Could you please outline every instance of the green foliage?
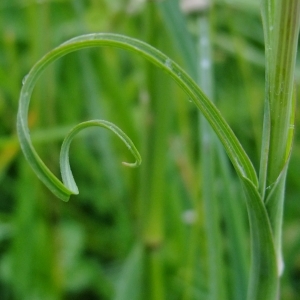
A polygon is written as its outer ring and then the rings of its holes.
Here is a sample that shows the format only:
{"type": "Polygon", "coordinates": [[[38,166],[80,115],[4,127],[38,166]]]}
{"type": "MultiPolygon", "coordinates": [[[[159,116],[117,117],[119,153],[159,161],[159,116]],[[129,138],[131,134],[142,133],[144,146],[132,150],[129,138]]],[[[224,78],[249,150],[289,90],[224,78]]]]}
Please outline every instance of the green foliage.
{"type": "Polygon", "coordinates": [[[276,299],[279,288],[282,299],[297,299],[299,278],[299,234],[297,194],[299,190],[298,175],[298,137],[294,130],[298,123],[295,113],[296,93],[294,79],[295,67],[300,5],[299,1],[262,1],[263,32],[258,4],[252,1],[219,1],[199,12],[184,15],[177,1],[79,1],[16,1],[1,2],[0,41],[0,114],[1,120],[0,135],[0,299],[246,299],[276,299]],[[15,130],[15,116],[18,104],[17,131],[23,153],[37,175],[55,195],[64,200],[80,192],[67,203],[58,201],[31,172],[20,150],[15,130]],[[135,169],[123,168],[119,161],[128,161],[126,147],[108,131],[115,133],[125,144],[141,165],[135,169]],[[83,128],[103,126],[109,131],[91,129],[72,141],[83,128]],[[287,189],[285,223],[282,222],[286,175],[287,189]],[[282,239],[285,268],[281,281],[279,277],[282,260],[282,239]],[[264,74],[264,35],[265,42],[266,74],[264,74]],[[59,159],[61,163],[62,182],[59,178],[59,159]],[[287,167],[290,158],[292,162],[289,173],[287,167]],[[20,102],[16,101],[21,88],[20,102]],[[93,34],[89,32],[114,32],[93,34]],[[59,158],[59,148],[63,141],[59,158]]]}

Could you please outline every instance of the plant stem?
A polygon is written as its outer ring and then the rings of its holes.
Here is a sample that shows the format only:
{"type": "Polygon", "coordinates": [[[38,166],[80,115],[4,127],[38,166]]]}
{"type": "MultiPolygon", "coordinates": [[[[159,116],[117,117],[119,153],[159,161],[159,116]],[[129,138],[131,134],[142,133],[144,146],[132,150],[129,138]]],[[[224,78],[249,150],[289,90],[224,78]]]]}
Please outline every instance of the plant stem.
{"type": "MultiPolygon", "coordinates": [[[[202,180],[202,194],[204,206],[205,219],[208,249],[209,300],[217,300],[226,299],[224,268],[222,241],[220,226],[220,216],[219,205],[216,193],[216,171],[214,162],[216,157],[216,142],[215,135],[208,123],[203,116],[199,114],[201,125],[200,131],[201,155],[201,170],[203,175],[202,180]]],[[[198,62],[199,85],[211,100],[213,97],[213,83],[212,66],[211,49],[209,23],[209,17],[207,12],[203,12],[198,16],[199,36],[199,42],[198,49],[199,53],[198,62]]]]}
{"type": "Polygon", "coordinates": [[[283,1],[277,1],[276,6],[273,1],[263,1],[263,17],[265,30],[266,50],[266,88],[265,113],[262,152],[261,151],[260,182],[260,192],[266,205],[273,233],[274,243],[276,251],[277,261],[278,276],[280,276],[283,270],[283,266],[281,250],[281,238],[284,198],[285,180],[288,162],[292,146],[292,142],[294,127],[295,101],[294,88],[294,77],[300,19],[300,0],[283,1]]]}
{"type": "MultiPolygon", "coordinates": [[[[260,191],[265,201],[272,190],[270,186],[275,183],[284,167],[290,154],[290,135],[293,125],[290,120],[293,120],[294,108],[293,94],[294,90],[294,76],[297,47],[300,19],[300,0],[292,0],[290,1],[279,1],[277,10],[272,13],[272,17],[266,16],[267,12],[263,9],[263,17],[265,29],[266,51],[266,96],[265,105],[264,138],[261,156],[260,185],[260,191]],[[277,23],[271,22],[275,14],[277,23]]],[[[269,3],[267,7],[272,6],[273,1],[263,1],[269,3]]]]}

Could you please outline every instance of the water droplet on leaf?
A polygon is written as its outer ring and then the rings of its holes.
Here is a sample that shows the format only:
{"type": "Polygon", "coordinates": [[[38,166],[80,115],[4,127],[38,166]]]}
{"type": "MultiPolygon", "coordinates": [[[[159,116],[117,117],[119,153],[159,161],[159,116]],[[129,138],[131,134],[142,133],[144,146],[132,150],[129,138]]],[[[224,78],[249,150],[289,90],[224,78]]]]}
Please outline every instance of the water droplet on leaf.
{"type": "Polygon", "coordinates": [[[165,65],[165,66],[169,68],[170,69],[172,69],[172,61],[168,58],[167,60],[166,58],[165,65]]]}
{"type": "Polygon", "coordinates": [[[27,79],[28,75],[29,74],[25,75],[23,79],[22,80],[22,85],[24,85],[27,79]]]}

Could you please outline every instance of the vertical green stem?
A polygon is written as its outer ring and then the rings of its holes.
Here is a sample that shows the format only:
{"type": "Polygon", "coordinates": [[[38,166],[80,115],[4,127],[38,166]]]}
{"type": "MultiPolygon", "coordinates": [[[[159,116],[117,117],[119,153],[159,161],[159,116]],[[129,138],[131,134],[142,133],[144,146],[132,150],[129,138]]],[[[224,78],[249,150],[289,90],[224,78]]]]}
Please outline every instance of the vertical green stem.
{"type": "MultiPolygon", "coordinates": [[[[167,135],[169,129],[171,112],[168,99],[169,95],[169,82],[163,74],[152,65],[147,63],[146,66],[146,84],[148,100],[148,105],[146,115],[146,127],[144,147],[145,154],[144,164],[141,166],[143,174],[142,190],[144,217],[143,239],[145,244],[148,264],[148,286],[149,292],[147,298],[153,300],[164,300],[166,287],[163,254],[163,246],[165,232],[164,225],[165,187],[165,173],[167,158],[166,152],[168,139],[167,135]]],[[[164,43],[156,32],[162,30],[160,21],[158,17],[157,10],[155,2],[148,1],[146,5],[146,38],[148,43],[155,46],[163,47],[164,43]]]]}
{"type": "Polygon", "coordinates": [[[294,76],[298,37],[300,18],[300,0],[293,0],[289,1],[278,1],[275,13],[272,9],[272,16],[269,16],[268,7],[272,7],[273,1],[263,1],[263,17],[265,30],[266,56],[266,95],[265,108],[264,135],[260,175],[260,191],[266,201],[271,190],[269,187],[277,180],[287,160],[290,151],[287,147],[289,140],[291,121],[294,112],[293,103],[294,76]],[[276,17],[277,22],[271,21],[276,17]]]}
{"type": "Polygon", "coordinates": [[[278,273],[280,276],[283,267],[281,249],[281,238],[282,224],[286,170],[291,149],[294,123],[295,106],[294,89],[294,76],[300,20],[300,1],[296,0],[275,2],[267,0],[263,2],[263,17],[265,30],[266,52],[266,88],[265,113],[263,139],[261,158],[260,175],[260,192],[266,204],[268,213],[272,228],[277,257],[278,273]]]}
{"type": "Polygon", "coordinates": [[[284,166],[288,157],[290,149],[287,149],[290,129],[290,121],[294,112],[293,105],[294,72],[295,68],[296,55],[300,20],[300,0],[292,0],[290,1],[281,1],[277,13],[278,17],[278,28],[275,28],[277,34],[274,38],[274,47],[276,47],[276,55],[274,61],[274,68],[270,68],[270,79],[271,79],[269,88],[270,92],[270,97],[269,101],[270,107],[270,137],[269,160],[266,185],[274,184],[284,166]]]}
{"type": "Polygon", "coordinates": [[[248,281],[249,264],[249,260],[247,260],[247,235],[245,218],[246,216],[244,208],[244,203],[242,203],[242,195],[235,190],[235,182],[234,177],[231,173],[229,162],[223,149],[220,144],[217,144],[218,160],[220,164],[220,170],[223,182],[223,186],[221,200],[222,209],[227,230],[228,242],[229,245],[228,250],[230,261],[230,266],[231,271],[229,273],[232,279],[232,295],[230,299],[236,299],[243,300],[246,298],[248,281]]]}
{"type": "MultiPolygon", "coordinates": [[[[201,170],[203,175],[202,180],[202,195],[203,199],[208,247],[209,297],[209,299],[217,300],[226,299],[225,279],[224,272],[225,271],[223,258],[222,237],[220,226],[220,217],[219,206],[216,195],[216,189],[215,184],[216,180],[215,165],[216,149],[215,134],[201,113],[200,117],[201,125],[200,131],[201,151],[201,170]]],[[[198,60],[199,68],[199,84],[203,90],[211,100],[213,97],[213,89],[211,48],[209,26],[209,20],[208,16],[205,12],[198,17],[199,35],[199,56],[198,60]]]]}

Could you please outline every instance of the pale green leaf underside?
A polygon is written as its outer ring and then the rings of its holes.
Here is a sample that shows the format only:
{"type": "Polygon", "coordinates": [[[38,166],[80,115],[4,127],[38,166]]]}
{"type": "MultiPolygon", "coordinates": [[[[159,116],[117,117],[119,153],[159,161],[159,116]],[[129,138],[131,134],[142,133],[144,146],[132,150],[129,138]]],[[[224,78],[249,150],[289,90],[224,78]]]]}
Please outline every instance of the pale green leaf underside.
{"type": "MultiPolygon", "coordinates": [[[[37,175],[54,194],[60,198],[66,201],[70,195],[78,192],[74,180],[69,178],[64,184],[52,173],[42,161],[32,145],[28,127],[28,109],[31,95],[37,80],[43,71],[50,63],[67,54],[74,51],[86,48],[104,46],[110,46],[125,49],[139,54],[161,68],[167,73],[179,84],[189,97],[201,111],[216,133],[221,141],[228,155],[240,178],[247,178],[256,188],[258,184],[257,175],[251,162],[235,135],[218,110],[183,69],[158,50],[147,44],[141,41],[121,35],[104,33],[97,33],[76,37],[64,43],[47,54],[32,68],[25,81],[21,91],[18,115],[17,118],[17,129],[22,149],[26,158],[37,175]]],[[[129,142],[130,140],[123,133],[118,136],[129,142]]],[[[113,127],[115,133],[121,133],[117,127],[113,127]]],[[[70,171],[66,169],[62,172],[70,175],[70,171]]],[[[79,124],[73,132],[81,128],[79,124]]],[[[137,153],[133,153],[136,157],[137,153]]]]}

